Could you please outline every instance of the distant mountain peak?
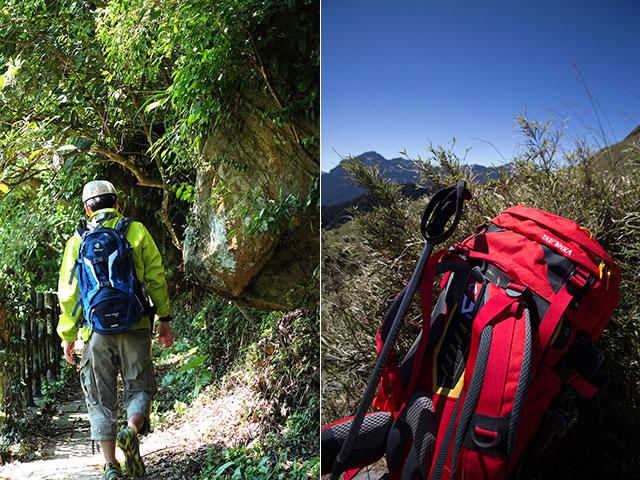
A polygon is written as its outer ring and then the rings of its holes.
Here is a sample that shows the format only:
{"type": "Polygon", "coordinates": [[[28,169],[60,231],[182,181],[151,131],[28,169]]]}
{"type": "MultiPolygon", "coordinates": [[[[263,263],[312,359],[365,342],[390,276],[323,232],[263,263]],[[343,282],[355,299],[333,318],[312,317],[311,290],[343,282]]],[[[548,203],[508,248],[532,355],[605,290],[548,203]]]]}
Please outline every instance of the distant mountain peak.
{"type": "Polygon", "coordinates": [[[344,158],[334,167],[328,172],[323,172],[323,174],[330,173],[337,169],[342,171],[343,167],[343,163],[353,158],[362,161],[365,165],[369,166],[383,163],[387,161],[382,155],[377,152],[373,151],[368,151],[356,156],[351,156],[344,158]]]}
{"type": "MultiPolygon", "coordinates": [[[[402,185],[414,185],[420,183],[422,179],[420,175],[417,161],[401,157],[387,159],[375,151],[367,151],[353,158],[360,160],[367,166],[378,166],[382,177],[402,185]]],[[[344,168],[343,160],[328,172],[323,172],[321,178],[321,205],[326,206],[335,205],[355,199],[364,193],[364,189],[355,185],[344,168]]],[[[488,169],[479,165],[472,165],[473,170],[482,176],[489,174],[488,169]]]]}
{"type": "Polygon", "coordinates": [[[360,154],[355,158],[359,158],[363,160],[375,160],[380,159],[384,160],[385,159],[382,155],[375,151],[370,151],[360,154]]]}

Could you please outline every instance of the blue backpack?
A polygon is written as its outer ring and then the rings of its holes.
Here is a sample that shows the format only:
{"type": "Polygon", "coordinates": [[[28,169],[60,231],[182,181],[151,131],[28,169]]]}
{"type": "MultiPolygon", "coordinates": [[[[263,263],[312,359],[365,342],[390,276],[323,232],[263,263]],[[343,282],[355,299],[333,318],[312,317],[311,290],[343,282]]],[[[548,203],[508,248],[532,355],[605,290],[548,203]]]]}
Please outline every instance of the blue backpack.
{"type": "Polygon", "coordinates": [[[99,226],[89,230],[82,226],[77,230],[82,238],[77,259],[74,265],[69,283],[72,283],[74,276],[77,277],[80,292],[78,302],[73,312],[74,317],[78,307],[82,305],[84,318],[83,325],[89,325],[93,331],[103,334],[114,334],[123,332],[131,328],[144,315],[151,314],[151,309],[141,284],[136,277],[132,254],[132,248],[126,239],[126,233],[130,223],[130,219],[122,217],[114,228],[99,226]]]}

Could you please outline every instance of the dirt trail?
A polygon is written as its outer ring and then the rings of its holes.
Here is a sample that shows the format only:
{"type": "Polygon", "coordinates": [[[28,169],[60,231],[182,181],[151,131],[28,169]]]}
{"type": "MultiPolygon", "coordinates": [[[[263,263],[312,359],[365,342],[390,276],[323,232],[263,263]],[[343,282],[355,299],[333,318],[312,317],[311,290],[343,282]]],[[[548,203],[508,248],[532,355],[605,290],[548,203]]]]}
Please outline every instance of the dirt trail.
{"type": "MultiPolygon", "coordinates": [[[[198,478],[198,472],[210,449],[223,449],[239,443],[248,444],[261,433],[260,419],[250,413],[266,408],[263,401],[256,399],[249,388],[231,378],[224,388],[218,389],[214,398],[208,390],[202,393],[183,417],[165,425],[142,439],[141,450],[147,469],[146,479],[161,480],[189,480],[198,478]]],[[[54,416],[52,429],[60,434],[48,440],[41,452],[41,459],[29,462],[18,462],[0,466],[0,480],[95,480],[101,478],[100,469],[104,462],[101,452],[93,454],[86,408],[79,392],[58,407],[58,415],[54,416]]],[[[124,461],[122,454],[117,448],[118,460],[124,461]]]]}
{"type": "Polygon", "coordinates": [[[88,418],[84,402],[79,396],[58,407],[58,414],[52,418],[53,430],[60,432],[57,436],[50,439],[41,452],[41,460],[29,462],[8,464],[0,467],[0,479],[20,480],[25,479],[60,480],[64,479],[91,480],[99,478],[99,467],[102,463],[101,454],[92,455],[92,444],[90,438],[88,418]]]}

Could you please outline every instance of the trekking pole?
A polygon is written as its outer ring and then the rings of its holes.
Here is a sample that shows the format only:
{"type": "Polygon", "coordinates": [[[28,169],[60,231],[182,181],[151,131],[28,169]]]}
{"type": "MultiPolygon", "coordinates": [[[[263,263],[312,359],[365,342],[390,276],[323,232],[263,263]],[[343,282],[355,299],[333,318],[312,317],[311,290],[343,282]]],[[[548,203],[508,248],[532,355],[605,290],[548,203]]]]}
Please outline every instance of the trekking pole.
{"type": "Polygon", "coordinates": [[[426,241],[425,245],[411,278],[389,331],[387,338],[380,352],[375,366],[355,415],[351,423],[349,431],[336,458],[331,475],[331,480],[337,480],[344,471],[356,437],[359,432],[366,413],[369,408],[375,389],[378,383],[389,352],[399,332],[402,320],[406,314],[411,301],[421,281],[423,270],[433,250],[433,246],[443,242],[451,236],[459,223],[462,213],[464,200],[470,199],[471,195],[464,181],[459,181],[457,185],[441,189],[431,199],[422,215],[421,222],[421,232],[426,241]],[[452,216],[453,220],[449,229],[444,230],[452,216]]]}

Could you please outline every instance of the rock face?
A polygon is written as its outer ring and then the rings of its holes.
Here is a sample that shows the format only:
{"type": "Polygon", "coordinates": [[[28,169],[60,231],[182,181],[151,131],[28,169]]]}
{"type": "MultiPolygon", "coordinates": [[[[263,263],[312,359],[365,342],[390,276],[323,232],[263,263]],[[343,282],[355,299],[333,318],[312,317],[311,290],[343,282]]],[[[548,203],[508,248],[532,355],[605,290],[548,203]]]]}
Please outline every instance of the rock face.
{"type": "Polygon", "coordinates": [[[202,286],[221,295],[252,306],[267,309],[291,309],[318,296],[317,284],[313,278],[319,259],[319,217],[316,194],[319,169],[317,156],[311,155],[301,148],[296,139],[304,134],[285,125],[276,127],[256,116],[248,116],[242,124],[231,128],[219,129],[207,138],[201,152],[202,163],[198,170],[192,218],[185,234],[184,259],[186,274],[202,286]]]}

